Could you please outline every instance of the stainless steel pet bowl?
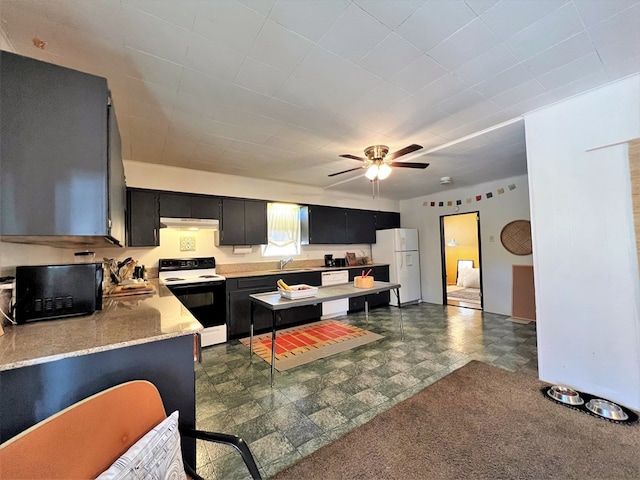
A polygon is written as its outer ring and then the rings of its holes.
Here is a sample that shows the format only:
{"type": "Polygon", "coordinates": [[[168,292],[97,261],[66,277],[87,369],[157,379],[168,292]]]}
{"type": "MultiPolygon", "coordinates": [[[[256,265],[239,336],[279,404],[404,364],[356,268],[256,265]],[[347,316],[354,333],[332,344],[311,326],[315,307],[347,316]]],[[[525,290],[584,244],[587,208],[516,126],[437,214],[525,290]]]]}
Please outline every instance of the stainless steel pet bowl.
{"type": "Polygon", "coordinates": [[[586,408],[597,415],[601,416],[608,419],[623,421],[628,419],[628,415],[623,410],[620,406],[612,402],[602,399],[593,399],[586,403],[586,408]]]}
{"type": "Polygon", "coordinates": [[[566,386],[557,385],[550,387],[547,391],[547,395],[556,400],[566,404],[573,405],[580,405],[584,404],[584,400],[580,396],[578,392],[566,386]]]}

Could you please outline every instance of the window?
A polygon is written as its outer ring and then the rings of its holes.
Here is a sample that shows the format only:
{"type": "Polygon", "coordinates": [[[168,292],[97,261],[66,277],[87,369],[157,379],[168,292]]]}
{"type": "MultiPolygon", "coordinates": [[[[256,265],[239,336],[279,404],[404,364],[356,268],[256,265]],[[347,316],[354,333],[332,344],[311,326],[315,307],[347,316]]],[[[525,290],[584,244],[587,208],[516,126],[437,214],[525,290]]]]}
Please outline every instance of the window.
{"type": "Polygon", "coordinates": [[[262,247],[262,256],[274,256],[299,255],[301,250],[300,233],[300,205],[278,203],[267,203],[267,224],[268,244],[262,247]]]}

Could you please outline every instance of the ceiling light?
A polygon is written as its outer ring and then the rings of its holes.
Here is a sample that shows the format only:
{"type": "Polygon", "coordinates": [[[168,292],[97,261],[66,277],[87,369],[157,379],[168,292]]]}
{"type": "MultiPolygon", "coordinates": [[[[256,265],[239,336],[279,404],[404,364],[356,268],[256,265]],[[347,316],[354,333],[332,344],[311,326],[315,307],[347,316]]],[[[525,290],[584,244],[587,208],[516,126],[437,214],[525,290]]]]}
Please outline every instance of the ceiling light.
{"type": "Polygon", "coordinates": [[[366,177],[370,180],[374,180],[378,175],[378,166],[374,164],[372,164],[367,170],[365,174],[366,177]]]}
{"type": "Polygon", "coordinates": [[[450,242],[447,243],[447,246],[454,247],[458,246],[460,245],[456,242],[455,238],[452,238],[450,242]]]}
{"type": "Polygon", "coordinates": [[[378,172],[378,177],[381,181],[382,180],[386,178],[391,174],[392,170],[390,166],[384,163],[379,167],[378,172]]]}
{"type": "Polygon", "coordinates": [[[440,184],[443,185],[447,185],[452,183],[452,181],[451,177],[445,176],[447,177],[441,177],[440,180],[440,184]]]}

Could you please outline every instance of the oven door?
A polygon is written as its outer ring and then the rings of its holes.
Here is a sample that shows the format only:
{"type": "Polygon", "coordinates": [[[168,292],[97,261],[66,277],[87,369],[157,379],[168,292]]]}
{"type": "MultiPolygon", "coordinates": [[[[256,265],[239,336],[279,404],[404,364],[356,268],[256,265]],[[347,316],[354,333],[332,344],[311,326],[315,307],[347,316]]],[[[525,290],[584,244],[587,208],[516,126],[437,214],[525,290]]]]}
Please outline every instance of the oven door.
{"type": "Polygon", "coordinates": [[[222,325],[226,324],[225,291],[225,281],[221,282],[210,282],[169,286],[169,290],[174,294],[189,311],[205,328],[222,325]]]}

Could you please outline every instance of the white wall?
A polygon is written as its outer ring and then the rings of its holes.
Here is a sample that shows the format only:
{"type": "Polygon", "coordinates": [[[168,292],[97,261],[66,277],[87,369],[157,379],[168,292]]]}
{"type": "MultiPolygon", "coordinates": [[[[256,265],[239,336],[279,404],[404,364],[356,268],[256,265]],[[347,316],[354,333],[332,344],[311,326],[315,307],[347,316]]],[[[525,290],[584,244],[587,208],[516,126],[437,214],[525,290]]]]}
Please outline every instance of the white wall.
{"type": "Polygon", "coordinates": [[[500,242],[500,232],[505,225],[514,220],[529,219],[529,196],[527,176],[523,175],[481,184],[466,188],[456,188],[440,193],[400,202],[400,208],[403,227],[419,229],[421,278],[423,301],[438,304],[443,304],[440,228],[440,217],[449,214],[479,211],[481,235],[481,251],[484,305],[485,311],[507,315],[511,315],[512,264],[531,265],[532,255],[519,256],[509,253],[500,242]],[[454,207],[431,207],[429,202],[452,201],[462,199],[459,211],[455,212],[454,207]],[[501,195],[496,193],[499,188],[504,188],[505,192],[501,195]],[[493,192],[493,198],[486,199],[487,192],[493,192]],[[475,201],[476,195],[482,195],[482,201],[475,201]],[[514,190],[507,189],[510,184],[517,186],[514,190]],[[465,203],[467,198],[473,199],[470,204],[465,203]]]}
{"type": "Polygon", "coordinates": [[[541,379],[553,383],[562,383],[640,410],[640,290],[632,212],[627,145],[606,146],[640,137],[640,75],[632,77],[530,114],[525,117],[533,231],[535,281],[537,301],[539,374],[541,379]]]}
{"type": "MultiPolygon", "coordinates": [[[[127,186],[133,187],[272,200],[278,201],[328,205],[344,207],[388,211],[399,211],[398,201],[379,199],[373,200],[369,197],[337,192],[316,187],[248,178],[131,161],[124,161],[127,186]]],[[[132,257],[147,266],[157,266],[158,258],[214,256],[219,264],[276,261],[277,258],[262,257],[260,246],[253,246],[250,253],[234,254],[232,247],[214,245],[213,231],[184,232],[171,229],[161,229],[160,234],[160,246],[153,248],[105,248],[96,250],[96,259],[132,257]],[[180,236],[192,236],[196,238],[196,251],[180,252],[180,236]]],[[[74,249],[64,249],[33,245],[11,244],[0,241],[0,274],[11,274],[14,266],[30,264],[49,264],[73,262],[74,249]]],[[[317,245],[303,246],[301,254],[295,260],[323,259],[324,254],[332,254],[336,257],[344,257],[346,251],[355,252],[357,256],[371,255],[370,245],[317,245]]]]}

